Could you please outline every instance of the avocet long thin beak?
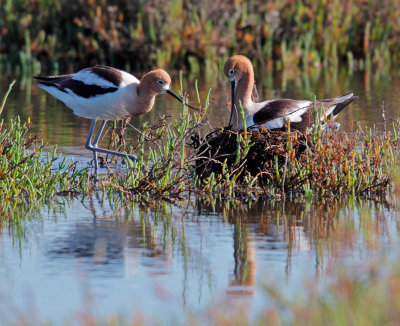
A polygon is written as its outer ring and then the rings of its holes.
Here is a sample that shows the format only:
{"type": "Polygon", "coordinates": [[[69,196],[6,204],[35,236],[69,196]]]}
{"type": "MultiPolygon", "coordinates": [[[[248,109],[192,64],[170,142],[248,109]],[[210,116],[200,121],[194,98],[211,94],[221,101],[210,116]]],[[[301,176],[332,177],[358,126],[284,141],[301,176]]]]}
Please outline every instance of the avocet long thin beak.
{"type": "Polygon", "coordinates": [[[190,108],[195,110],[199,111],[199,109],[188,104],[183,102],[183,100],[173,92],[172,91],[168,89],[166,92],[167,93],[173,97],[175,98],[182,103],[183,103],[190,108]]]}
{"type": "Polygon", "coordinates": [[[233,114],[234,108],[234,96],[235,86],[235,82],[233,79],[231,82],[231,112],[230,116],[229,125],[227,126],[231,126],[233,114]]]}

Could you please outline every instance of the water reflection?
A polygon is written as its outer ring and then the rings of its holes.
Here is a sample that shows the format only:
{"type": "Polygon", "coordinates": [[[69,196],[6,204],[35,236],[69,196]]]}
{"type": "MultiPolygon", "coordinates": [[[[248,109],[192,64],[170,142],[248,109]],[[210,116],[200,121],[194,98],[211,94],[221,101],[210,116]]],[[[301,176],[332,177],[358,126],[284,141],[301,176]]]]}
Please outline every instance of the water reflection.
{"type": "MultiPolygon", "coordinates": [[[[145,316],[151,316],[155,306],[161,313],[180,318],[188,311],[199,312],[216,299],[237,301],[254,310],[264,307],[268,299],[260,284],[267,279],[278,280],[289,292],[299,288],[305,275],[315,275],[315,282],[323,275],[329,276],[330,269],[340,262],[359,263],[375,255],[396,253],[399,236],[398,201],[334,200],[316,202],[300,200],[282,202],[216,203],[201,199],[190,201],[180,207],[167,204],[146,207],[134,205],[120,208],[95,197],[83,200],[60,200],[59,209],[41,210],[40,218],[27,223],[16,232],[1,232],[2,257],[0,268],[0,291],[18,299],[29,288],[40,315],[52,319],[70,315],[81,302],[79,289],[84,283],[93,298],[93,306],[106,315],[121,312],[128,315],[139,309],[145,316]],[[57,296],[50,291],[57,283],[57,296]]],[[[8,225],[8,231],[16,227],[8,225]]]]}
{"type": "MultiPolygon", "coordinates": [[[[192,232],[198,232],[203,224],[230,229],[231,254],[234,260],[232,285],[255,285],[255,252],[261,251],[274,257],[274,251],[285,252],[286,270],[289,274],[293,255],[313,252],[318,263],[313,267],[317,269],[323,267],[324,259],[335,259],[347,252],[352,254],[378,248],[397,236],[398,228],[397,211],[393,202],[378,202],[363,200],[332,200],[317,202],[298,200],[282,202],[257,202],[232,206],[226,203],[208,204],[202,198],[184,208],[164,204],[163,208],[134,206],[113,212],[98,212],[93,207],[104,208],[100,201],[95,203],[91,201],[89,207],[80,207],[88,213],[84,220],[70,221],[72,226],[60,236],[54,237],[47,252],[51,259],[65,255],[77,258],[88,258],[85,263],[102,264],[123,264],[125,248],[139,250],[142,256],[157,259],[179,253],[186,262],[199,250],[191,248],[198,245],[187,238],[187,227],[192,232]]],[[[205,241],[201,235],[200,241],[205,241]]]]}
{"type": "Polygon", "coordinates": [[[286,261],[285,270],[287,274],[291,274],[293,257],[304,253],[311,254],[315,257],[314,266],[316,272],[328,267],[333,264],[337,258],[363,254],[367,250],[378,250],[383,245],[398,237],[398,223],[397,200],[394,196],[389,202],[385,200],[373,201],[358,199],[335,199],[319,201],[312,201],[296,200],[280,202],[271,201],[267,202],[258,202],[247,205],[230,206],[225,204],[209,205],[203,201],[198,202],[199,212],[206,215],[218,213],[222,215],[225,221],[232,224],[234,230],[233,237],[235,266],[234,272],[236,284],[255,284],[252,280],[256,266],[254,260],[255,252],[260,250],[274,258],[274,251],[285,252],[286,261]]]}
{"type": "MultiPolygon", "coordinates": [[[[162,228],[163,239],[158,239],[159,225],[158,220],[168,218],[165,216],[160,217],[160,212],[156,211],[152,214],[146,213],[147,209],[141,208],[126,208],[112,212],[103,211],[103,207],[98,198],[90,200],[89,205],[86,205],[87,215],[84,219],[75,221],[67,231],[52,240],[48,247],[47,255],[51,259],[70,257],[82,261],[89,266],[101,264],[104,265],[124,265],[125,261],[135,259],[139,253],[144,257],[154,258],[154,260],[147,260],[148,265],[159,264],[156,260],[161,260],[170,255],[171,244],[172,238],[167,236],[172,230],[165,229],[167,225],[163,224],[162,228]],[[132,218],[137,213],[139,214],[139,219],[132,218]]],[[[117,271],[122,272],[121,268],[112,267],[117,271]]]]}
{"type": "Polygon", "coordinates": [[[256,283],[256,263],[254,242],[251,241],[246,226],[240,223],[234,223],[233,244],[233,248],[234,264],[233,277],[231,277],[226,293],[231,296],[233,295],[240,296],[247,295],[255,296],[255,290],[254,286],[256,283]]]}
{"type": "MultiPolygon", "coordinates": [[[[78,223],[66,234],[60,237],[55,237],[48,247],[52,248],[48,252],[49,257],[52,259],[62,256],[71,256],[77,259],[86,259],[86,263],[103,264],[119,264],[123,263],[123,250],[125,246],[125,241],[126,235],[122,231],[115,228],[115,225],[107,223],[98,223],[95,219],[92,224],[82,223],[78,223]]],[[[120,272],[117,268],[114,270],[120,272]]]]}

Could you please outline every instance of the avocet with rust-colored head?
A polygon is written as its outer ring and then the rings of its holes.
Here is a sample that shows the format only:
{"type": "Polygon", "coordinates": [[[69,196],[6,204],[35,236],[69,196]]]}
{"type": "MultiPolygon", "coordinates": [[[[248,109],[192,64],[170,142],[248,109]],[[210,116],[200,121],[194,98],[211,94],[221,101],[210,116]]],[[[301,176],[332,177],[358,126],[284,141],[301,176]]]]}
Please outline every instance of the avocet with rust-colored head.
{"type": "MultiPolygon", "coordinates": [[[[156,95],[166,93],[183,102],[170,88],[171,79],[168,73],[161,69],[151,71],[143,76],[140,81],[134,76],[124,71],[105,66],[97,66],[81,70],[74,74],[55,76],[40,76],[34,77],[39,81],[38,85],[43,89],[61,101],[72,110],[76,115],[93,120],[91,125],[85,147],[93,152],[94,166],[97,174],[97,152],[125,157],[125,154],[104,149],[98,147],[98,142],[107,120],[121,120],[132,116],[139,115],[149,112],[153,107],[156,95]],[[92,143],[92,137],[97,120],[102,120],[101,124],[92,143]]],[[[136,156],[128,155],[129,159],[136,160],[136,156]]],[[[198,110],[187,104],[190,108],[198,110]]]]}
{"type": "MultiPolygon", "coordinates": [[[[246,120],[246,126],[256,130],[262,125],[270,129],[283,129],[287,123],[290,123],[290,128],[304,132],[313,125],[314,121],[313,106],[313,102],[307,100],[277,99],[267,100],[256,104],[251,97],[255,83],[253,67],[251,61],[246,57],[242,55],[236,55],[229,58],[224,65],[224,74],[230,80],[232,88],[232,106],[230,120],[229,124],[236,130],[243,130],[244,126],[243,120],[240,111],[240,104],[243,108],[243,110],[246,120]]],[[[333,98],[315,101],[317,110],[322,106],[325,112],[323,116],[330,117],[333,121],[339,113],[349,104],[358,98],[352,93],[333,98]]],[[[340,125],[336,122],[334,126],[337,129],[340,125]]]]}

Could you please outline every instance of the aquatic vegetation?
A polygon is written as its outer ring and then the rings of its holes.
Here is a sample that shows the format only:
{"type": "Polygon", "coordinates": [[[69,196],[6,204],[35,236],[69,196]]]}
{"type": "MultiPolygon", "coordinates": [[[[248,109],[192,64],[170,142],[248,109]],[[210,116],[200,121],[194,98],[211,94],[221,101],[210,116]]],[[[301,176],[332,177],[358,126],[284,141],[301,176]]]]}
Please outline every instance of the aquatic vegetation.
{"type": "MultiPolygon", "coordinates": [[[[120,136],[112,133],[109,147],[137,154],[139,161],[123,160],[126,169],[114,169],[106,157],[101,159],[108,172],[98,179],[89,173],[89,169],[76,169],[75,165],[59,159],[54,149],[46,154],[42,151],[44,145],[40,135],[29,134],[29,122],[24,124],[17,118],[6,125],[2,124],[0,132],[0,197],[5,199],[48,198],[58,194],[102,192],[104,198],[120,200],[124,203],[133,201],[150,202],[156,200],[178,201],[192,194],[220,199],[239,198],[267,199],[304,196],[313,197],[362,196],[384,196],[390,189],[393,165],[398,162],[400,151],[399,141],[400,121],[394,122],[392,131],[379,134],[359,128],[349,133],[336,133],[323,130],[319,111],[314,107],[314,129],[304,134],[289,129],[285,132],[268,130],[236,132],[228,129],[217,129],[210,132],[206,124],[210,92],[202,102],[196,87],[198,103],[202,108],[202,112],[191,114],[184,105],[179,118],[169,122],[166,116],[153,125],[144,124],[136,142],[125,143],[126,122],[122,127],[120,136]]],[[[182,87],[179,93],[184,94],[182,87]]]]}
{"type": "Polygon", "coordinates": [[[39,134],[32,135],[29,131],[29,123],[22,123],[18,117],[6,126],[2,123],[0,130],[0,197],[3,200],[14,200],[18,199],[29,202],[37,197],[42,198],[47,198],[55,194],[65,192],[84,192],[88,169],[81,170],[77,170],[74,163],[67,163],[65,159],[61,161],[57,153],[55,148],[46,154],[43,151],[44,144],[39,134]]]}
{"type": "Polygon", "coordinates": [[[170,199],[179,199],[193,192],[197,195],[223,199],[240,197],[264,199],[303,196],[319,197],[352,196],[384,196],[390,189],[392,167],[399,157],[398,135],[400,128],[399,122],[393,125],[393,134],[387,133],[373,135],[371,130],[358,129],[350,133],[323,132],[318,123],[312,132],[304,134],[290,130],[286,132],[269,130],[238,132],[227,129],[216,129],[204,137],[201,136],[202,121],[200,115],[193,118],[184,108],[180,119],[174,122],[173,127],[166,125],[156,128],[145,126],[138,146],[139,163],[128,162],[127,176],[113,173],[102,179],[103,188],[120,192],[123,198],[131,200],[170,199]],[[146,147],[148,140],[152,144],[146,147]]]}
{"type": "MultiPolygon", "coordinates": [[[[19,204],[23,203],[28,206],[35,204],[39,201],[43,202],[57,194],[74,192],[85,193],[88,188],[86,184],[88,180],[88,169],[78,170],[73,162],[69,163],[65,160],[61,160],[59,155],[56,154],[56,147],[44,154],[43,149],[45,145],[40,134],[31,134],[29,121],[25,123],[21,122],[19,116],[5,124],[2,120],[0,124],[0,196],[1,200],[0,211],[3,214],[10,212],[15,208],[15,204],[19,204]],[[15,202],[11,206],[8,201],[15,202]]],[[[4,109],[7,93],[4,97],[3,103],[1,108],[4,109]]]]}
{"type": "Polygon", "coordinates": [[[151,200],[167,200],[182,199],[182,195],[186,195],[192,190],[193,178],[193,160],[192,153],[188,150],[187,143],[192,138],[193,134],[202,124],[209,107],[209,92],[207,97],[204,102],[204,107],[200,113],[191,114],[186,106],[183,105],[180,117],[171,124],[166,123],[165,117],[154,125],[150,125],[144,124],[141,133],[138,143],[135,150],[138,154],[138,162],[126,161],[127,166],[126,175],[120,175],[113,173],[101,180],[103,189],[107,189],[108,193],[118,191],[125,198],[132,200],[148,201],[151,200]]]}
{"type": "Polygon", "coordinates": [[[97,64],[108,64],[129,70],[147,70],[150,66],[187,68],[195,73],[201,66],[208,75],[224,56],[239,52],[253,58],[261,67],[274,65],[279,69],[302,67],[336,66],[345,61],[350,69],[370,69],[372,64],[382,68],[399,63],[400,44],[399,29],[400,10],[396,0],[382,2],[377,0],[369,1],[356,0],[314,1],[305,0],[294,3],[290,0],[258,1],[191,1],[173,0],[168,7],[163,1],[119,1],[110,6],[103,0],[79,1],[72,4],[66,1],[17,1],[3,0],[0,9],[0,62],[3,70],[27,73],[38,70],[41,62],[55,71],[70,71],[74,65],[87,66],[97,64]]]}
{"type": "Polygon", "coordinates": [[[393,133],[373,134],[371,130],[358,129],[350,133],[339,133],[323,130],[318,113],[315,109],[314,129],[304,134],[289,128],[286,132],[266,130],[237,132],[227,129],[217,129],[208,134],[196,147],[197,151],[196,170],[200,177],[198,186],[208,191],[215,191],[225,197],[250,196],[270,198],[285,196],[341,196],[345,195],[360,196],[384,195],[390,185],[390,176],[393,165],[399,158],[398,136],[399,130],[398,122],[393,124],[393,133]]]}

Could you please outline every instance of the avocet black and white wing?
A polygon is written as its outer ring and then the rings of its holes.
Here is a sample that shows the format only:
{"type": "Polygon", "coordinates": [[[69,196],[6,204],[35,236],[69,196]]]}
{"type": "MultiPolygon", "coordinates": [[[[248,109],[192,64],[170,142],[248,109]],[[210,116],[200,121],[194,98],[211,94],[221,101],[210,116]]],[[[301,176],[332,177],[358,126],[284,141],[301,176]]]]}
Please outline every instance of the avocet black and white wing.
{"type": "Polygon", "coordinates": [[[96,66],[81,70],[74,74],[55,76],[39,76],[35,77],[39,82],[40,87],[61,101],[74,111],[77,115],[89,118],[95,117],[105,120],[112,120],[119,119],[129,115],[128,106],[128,102],[133,100],[132,96],[137,96],[133,91],[130,95],[123,91],[124,87],[131,84],[139,85],[139,80],[131,74],[111,67],[103,66],[96,66]],[[111,108],[119,108],[112,111],[111,108]]]}
{"type": "Polygon", "coordinates": [[[309,109],[311,105],[312,107],[312,102],[303,100],[280,99],[272,100],[265,101],[261,103],[256,103],[259,108],[253,115],[253,120],[254,124],[259,125],[263,125],[270,129],[279,129],[284,127],[286,121],[293,123],[299,122],[303,121],[303,116],[309,109]]]}

